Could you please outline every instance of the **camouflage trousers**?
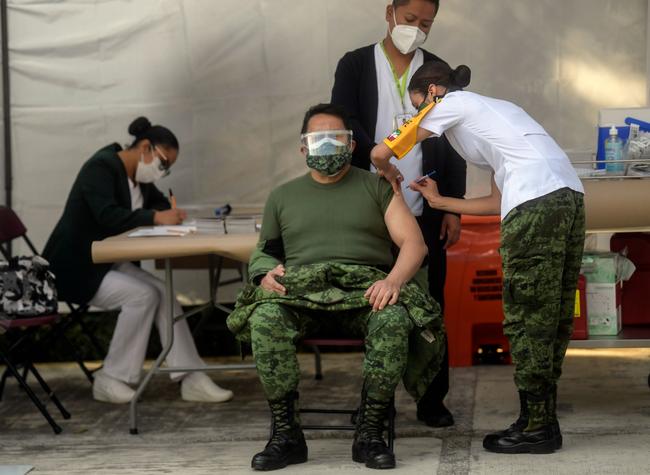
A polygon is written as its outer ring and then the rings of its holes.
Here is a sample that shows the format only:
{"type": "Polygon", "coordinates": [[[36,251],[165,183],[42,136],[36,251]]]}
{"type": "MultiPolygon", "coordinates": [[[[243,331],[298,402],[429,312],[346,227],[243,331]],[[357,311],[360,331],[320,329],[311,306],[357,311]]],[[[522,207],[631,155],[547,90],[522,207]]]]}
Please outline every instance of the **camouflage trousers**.
{"type": "Polygon", "coordinates": [[[298,387],[300,373],[296,352],[296,345],[302,337],[318,332],[319,336],[328,335],[340,336],[341,332],[348,336],[361,337],[365,339],[365,356],[363,366],[363,372],[369,397],[379,400],[386,400],[391,398],[406,368],[409,348],[409,334],[413,328],[413,324],[404,306],[399,304],[388,306],[382,310],[374,313],[370,307],[352,310],[338,311],[331,315],[301,309],[300,313],[288,306],[278,303],[263,303],[255,309],[249,320],[252,349],[259,377],[268,400],[277,400],[298,387]]]}
{"type": "Polygon", "coordinates": [[[503,221],[501,227],[501,254],[503,265],[503,278],[504,332],[509,340],[512,356],[516,366],[514,379],[519,390],[545,397],[560,378],[563,361],[573,329],[574,308],[577,285],[585,237],[585,222],[583,194],[564,188],[534,200],[529,201],[512,210],[503,221]]]}

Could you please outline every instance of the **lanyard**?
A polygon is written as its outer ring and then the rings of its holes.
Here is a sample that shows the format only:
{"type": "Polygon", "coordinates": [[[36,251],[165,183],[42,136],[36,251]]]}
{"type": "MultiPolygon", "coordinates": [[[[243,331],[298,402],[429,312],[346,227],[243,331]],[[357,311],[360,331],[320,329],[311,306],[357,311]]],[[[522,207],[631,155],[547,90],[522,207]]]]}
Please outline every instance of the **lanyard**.
{"type": "Polygon", "coordinates": [[[380,44],[383,52],[388,62],[393,75],[394,82],[400,99],[403,111],[405,112],[404,97],[406,90],[406,84],[407,78],[409,74],[410,68],[410,64],[400,79],[398,76],[396,70],[385,48],[383,40],[380,44]]]}

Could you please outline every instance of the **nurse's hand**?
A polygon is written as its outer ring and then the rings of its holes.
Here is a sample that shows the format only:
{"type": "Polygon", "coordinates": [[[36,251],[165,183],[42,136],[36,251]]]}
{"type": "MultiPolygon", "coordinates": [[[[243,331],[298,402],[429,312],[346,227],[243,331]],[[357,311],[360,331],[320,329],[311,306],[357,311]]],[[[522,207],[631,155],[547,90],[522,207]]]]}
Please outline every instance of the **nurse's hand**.
{"type": "Polygon", "coordinates": [[[455,244],[460,239],[461,225],[460,217],[454,214],[445,213],[443,217],[441,225],[440,239],[441,241],[446,239],[444,246],[444,249],[447,249],[455,244]]]}
{"type": "Polygon", "coordinates": [[[386,179],[392,185],[394,193],[397,195],[401,195],[401,184],[404,179],[401,173],[397,167],[393,164],[389,164],[382,169],[377,168],[378,175],[386,179]]]}
{"type": "Polygon", "coordinates": [[[280,264],[266,274],[262,280],[261,279],[260,285],[263,289],[270,292],[274,292],[280,295],[286,295],[286,288],[276,281],[276,277],[284,276],[285,272],[284,266],[280,264]]]}
{"type": "Polygon", "coordinates": [[[401,289],[400,283],[387,278],[376,282],[367,290],[364,296],[369,302],[375,312],[382,310],[388,305],[394,305],[398,301],[401,289]]]}
{"type": "Polygon", "coordinates": [[[437,183],[432,179],[427,177],[424,181],[419,182],[417,181],[413,181],[409,184],[409,188],[410,188],[414,191],[420,192],[425,200],[427,201],[430,207],[435,209],[439,207],[439,201],[442,197],[438,191],[437,183]]]}
{"type": "Polygon", "coordinates": [[[156,211],[154,214],[154,225],[176,225],[180,224],[185,220],[187,216],[186,212],[180,209],[171,209],[163,211],[156,211]]]}

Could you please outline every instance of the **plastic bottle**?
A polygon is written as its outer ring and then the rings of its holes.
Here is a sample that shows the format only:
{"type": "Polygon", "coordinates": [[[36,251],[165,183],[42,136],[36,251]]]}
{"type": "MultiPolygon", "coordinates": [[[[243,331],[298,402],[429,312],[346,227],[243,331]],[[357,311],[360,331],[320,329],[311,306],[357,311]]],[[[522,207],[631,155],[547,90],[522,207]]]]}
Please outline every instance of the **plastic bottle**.
{"type": "Polygon", "coordinates": [[[622,175],[625,170],[624,163],[620,163],[623,158],[623,142],[618,136],[618,129],[613,125],[610,130],[610,134],[604,143],[605,151],[606,169],[607,173],[622,175]]]}
{"type": "MultiPolygon", "coordinates": [[[[624,160],[629,160],[634,159],[634,155],[630,153],[630,148],[631,142],[636,141],[640,133],[640,125],[635,123],[630,124],[630,132],[629,137],[625,144],[623,151],[623,156],[624,160]]],[[[632,164],[626,162],[624,165],[625,174],[627,175],[632,164]]],[[[631,148],[634,149],[635,145],[631,148]]]]}

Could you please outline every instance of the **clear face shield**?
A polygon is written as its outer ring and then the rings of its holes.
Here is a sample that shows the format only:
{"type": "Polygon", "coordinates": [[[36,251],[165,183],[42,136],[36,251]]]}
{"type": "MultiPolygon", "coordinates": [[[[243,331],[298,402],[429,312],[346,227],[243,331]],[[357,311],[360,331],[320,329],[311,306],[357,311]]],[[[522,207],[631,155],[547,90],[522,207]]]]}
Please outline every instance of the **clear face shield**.
{"type": "Polygon", "coordinates": [[[353,134],[351,130],[332,130],[330,131],[319,131],[307,133],[301,135],[301,143],[307,150],[309,156],[328,156],[342,154],[351,152],[353,134]]]}

